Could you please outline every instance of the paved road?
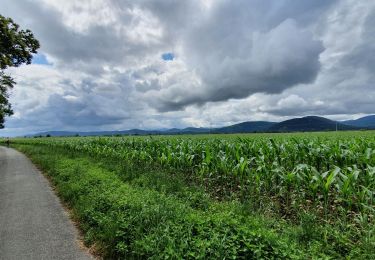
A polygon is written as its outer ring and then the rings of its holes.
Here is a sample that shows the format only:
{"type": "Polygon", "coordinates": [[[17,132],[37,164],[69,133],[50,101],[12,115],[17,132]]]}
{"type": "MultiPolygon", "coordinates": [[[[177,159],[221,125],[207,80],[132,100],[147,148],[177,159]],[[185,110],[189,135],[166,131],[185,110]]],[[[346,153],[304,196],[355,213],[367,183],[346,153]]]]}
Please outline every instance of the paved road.
{"type": "Polygon", "coordinates": [[[79,244],[77,239],[78,235],[77,231],[68,217],[62,206],[50,187],[47,181],[29,160],[22,154],[13,149],[7,148],[0,146],[0,259],[18,259],[92,259],[88,254],[79,248],[79,244]]]}

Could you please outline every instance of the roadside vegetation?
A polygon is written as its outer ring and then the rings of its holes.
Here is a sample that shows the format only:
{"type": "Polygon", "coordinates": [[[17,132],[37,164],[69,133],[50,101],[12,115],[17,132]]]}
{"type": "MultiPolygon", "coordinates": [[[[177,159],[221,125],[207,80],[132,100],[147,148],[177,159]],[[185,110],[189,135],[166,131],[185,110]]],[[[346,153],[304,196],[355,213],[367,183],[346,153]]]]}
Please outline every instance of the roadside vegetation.
{"type": "Polygon", "coordinates": [[[364,132],[286,134],[218,135],[125,137],[22,138],[13,141],[13,146],[31,157],[51,179],[59,195],[71,208],[83,231],[86,244],[94,246],[98,253],[107,258],[168,258],[215,259],[234,258],[251,259],[366,258],[375,258],[374,198],[375,184],[375,132],[364,132]]]}

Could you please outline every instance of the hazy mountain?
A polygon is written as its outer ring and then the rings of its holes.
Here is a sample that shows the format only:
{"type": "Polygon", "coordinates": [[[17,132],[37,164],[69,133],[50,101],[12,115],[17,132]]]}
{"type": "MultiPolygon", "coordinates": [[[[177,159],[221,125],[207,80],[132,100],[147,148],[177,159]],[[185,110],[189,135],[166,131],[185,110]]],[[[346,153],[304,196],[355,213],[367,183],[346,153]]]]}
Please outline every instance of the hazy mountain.
{"type": "Polygon", "coordinates": [[[84,132],[62,131],[52,131],[35,134],[29,136],[44,136],[48,135],[53,136],[103,136],[126,135],[159,135],[164,134],[168,135],[187,134],[197,134],[220,133],[242,133],[265,132],[297,132],[320,131],[327,131],[338,130],[357,130],[363,128],[371,128],[375,129],[375,116],[369,116],[358,119],[339,122],[316,116],[306,116],[308,117],[296,118],[284,121],[278,123],[265,121],[250,121],[219,128],[198,128],[190,127],[182,129],[177,128],[153,130],[148,130],[134,129],[119,131],[102,131],[84,132]]]}
{"type": "Polygon", "coordinates": [[[209,133],[210,131],[210,129],[208,128],[201,128],[189,127],[187,128],[181,129],[175,128],[169,129],[162,131],[161,132],[161,133],[170,134],[190,134],[205,133],[209,133]]]}
{"type": "Polygon", "coordinates": [[[283,132],[318,131],[330,131],[338,129],[339,130],[353,130],[358,128],[351,126],[345,125],[332,120],[327,119],[323,117],[313,116],[306,116],[308,117],[296,118],[288,120],[272,125],[267,131],[274,132],[283,132]]]}
{"type": "Polygon", "coordinates": [[[248,122],[245,122],[225,127],[213,129],[212,132],[217,133],[241,133],[260,132],[264,132],[268,130],[272,125],[276,124],[275,122],[259,121],[252,121],[248,122]]]}
{"type": "Polygon", "coordinates": [[[375,115],[369,115],[371,116],[367,116],[354,120],[350,120],[340,122],[347,125],[349,125],[354,126],[362,128],[370,128],[375,129],[375,115]]]}
{"type": "Polygon", "coordinates": [[[47,136],[45,135],[54,136],[103,136],[124,135],[136,135],[155,134],[160,133],[160,131],[154,130],[149,130],[151,131],[136,129],[130,129],[132,130],[114,131],[97,131],[87,132],[75,131],[77,132],[71,131],[51,131],[43,132],[32,135],[30,136],[47,136]]]}

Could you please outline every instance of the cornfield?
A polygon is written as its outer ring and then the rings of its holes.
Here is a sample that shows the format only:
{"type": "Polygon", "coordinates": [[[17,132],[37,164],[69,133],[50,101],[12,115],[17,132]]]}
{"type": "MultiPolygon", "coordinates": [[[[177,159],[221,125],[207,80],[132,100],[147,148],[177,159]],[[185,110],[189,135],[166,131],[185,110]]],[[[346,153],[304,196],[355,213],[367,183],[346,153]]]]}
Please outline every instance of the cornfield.
{"type": "Polygon", "coordinates": [[[366,134],[337,134],[333,133],[322,135],[317,134],[281,135],[241,135],[225,137],[221,136],[204,136],[196,137],[192,136],[148,137],[98,137],[18,139],[18,143],[40,145],[66,149],[72,152],[89,154],[90,156],[112,158],[119,162],[161,167],[172,172],[181,172],[189,178],[207,186],[218,198],[235,194],[242,200],[251,200],[259,202],[259,198],[269,198],[277,202],[286,212],[293,207],[320,207],[323,214],[334,213],[338,207],[345,210],[345,214],[353,212],[367,212],[372,217],[374,212],[375,172],[375,137],[371,132],[366,134]]]}

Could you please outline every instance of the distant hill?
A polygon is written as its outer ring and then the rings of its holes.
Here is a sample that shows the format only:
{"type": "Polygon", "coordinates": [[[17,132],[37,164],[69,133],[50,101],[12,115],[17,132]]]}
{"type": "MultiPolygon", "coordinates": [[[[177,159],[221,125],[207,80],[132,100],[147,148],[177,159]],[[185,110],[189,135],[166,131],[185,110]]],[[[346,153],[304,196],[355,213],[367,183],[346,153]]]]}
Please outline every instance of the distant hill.
{"type": "Polygon", "coordinates": [[[165,130],[161,130],[160,133],[163,134],[192,134],[205,133],[209,133],[210,131],[210,129],[208,128],[199,128],[190,127],[182,129],[174,128],[165,130]]]}
{"type": "Polygon", "coordinates": [[[353,130],[357,129],[356,127],[342,124],[335,121],[330,120],[323,117],[313,116],[306,116],[306,117],[290,119],[273,125],[267,131],[274,132],[287,132],[320,131],[329,131],[336,130],[336,125],[338,130],[353,130]]]}
{"type": "Polygon", "coordinates": [[[375,115],[369,115],[371,116],[367,116],[354,120],[350,120],[340,122],[347,125],[349,125],[354,126],[362,128],[368,128],[375,129],[375,115]]]}
{"type": "Polygon", "coordinates": [[[181,129],[176,128],[159,130],[148,130],[134,129],[118,131],[96,131],[88,132],[76,131],[78,132],[70,131],[51,131],[43,132],[31,135],[29,135],[30,137],[35,136],[53,136],[51,137],[59,136],[63,137],[74,136],[105,136],[128,135],[152,135],[173,134],[171,135],[178,134],[190,134],[209,133],[211,129],[205,128],[196,128],[191,127],[187,128],[181,129]]]}
{"type": "Polygon", "coordinates": [[[296,118],[284,121],[278,123],[265,121],[252,121],[244,122],[224,127],[216,128],[198,128],[190,127],[181,129],[177,128],[154,130],[148,130],[134,129],[119,131],[100,131],[84,132],[62,131],[53,131],[38,133],[30,136],[77,136],[104,136],[127,135],[166,135],[189,134],[197,134],[220,133],[226,134],[233,133],[243,133],[266,132],[298,132],[321,131],[328,131],[339,130],[356,130],[365,128],[366,129],[375,129],[375,115],[365,117],[355,120],[351,120],[339,122],[333,121],[323,117],[313,116],[309,116],[300,118],[296,118]]]}
{"type": "Polygon", "coordinates": [[[254,121],[252,122],[245,122],[225,127],[219,128],[198,128],[190,127],[182,129],[176,128],[167,129],[159,130],[145,130],[135,129],[119,131],[102,131],[84,132],[76,131],[78,132],[68,131],[51,131],[38,133],[30,136],[70,136],[104,136],[127,135],[163,135],[192,134],[197,134],[220,133],[244,133],[261,132],[265,132],[271,125],[275,124],[274,122],[258,121],[254,121]]]}
{"type": "Polygon", "coordinates": [[[104,136],[125,135],[140,135],[153,134],[157,134],[160,132],[155,130],[146,131],[148,130],[132,129],[131,130],[115,131],[95,131],[89,132],[75,131],[77,132],[71,131],[50,131],[38,133],[30,136],[48,136],[46,135],[53,136],[104,136]]]}
{"type": "Polygon", "coordinates": [[[243,133],[260,132],[264,132],[268,130],[272,125],[276,124],[275,122],[261,121],[248,121],[250,122],[245,122],[225,127],[212,129],[212,132],[217,133],[243,133]]]}

